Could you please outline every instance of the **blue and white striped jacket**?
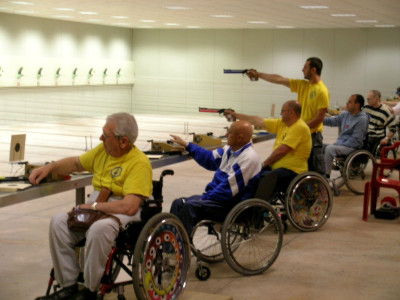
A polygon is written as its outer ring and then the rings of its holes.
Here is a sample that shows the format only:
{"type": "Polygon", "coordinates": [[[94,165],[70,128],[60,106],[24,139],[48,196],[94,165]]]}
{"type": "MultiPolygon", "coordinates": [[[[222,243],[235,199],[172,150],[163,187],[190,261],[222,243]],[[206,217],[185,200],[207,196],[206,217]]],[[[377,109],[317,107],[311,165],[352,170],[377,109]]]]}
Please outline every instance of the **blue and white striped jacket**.
{"type": "Polygon", "coordinates": [[[228,144],[222,148],[211,151],[203,148],[192,143],[189,143],[186,149],[195,160],[200,165],[208,170],[216,171],[212,181],[206,186],[205,191],[201,197],[205,205],[217,207],[232,207],[239,202],[253,197],[258,184],[261,167],[261,161],[257,153],[251,143],[249,143],[240,149],[234,152],[228,144]]]}

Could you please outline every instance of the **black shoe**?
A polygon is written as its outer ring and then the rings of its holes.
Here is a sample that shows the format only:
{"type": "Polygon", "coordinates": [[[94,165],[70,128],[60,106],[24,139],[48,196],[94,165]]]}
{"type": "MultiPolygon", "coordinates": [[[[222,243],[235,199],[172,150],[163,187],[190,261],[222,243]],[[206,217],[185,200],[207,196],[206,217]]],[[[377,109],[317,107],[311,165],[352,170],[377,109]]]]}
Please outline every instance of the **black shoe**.
{"type": "Polygon", "coordinates": [[[89,290],[89,289],[85,287],[85,288],[81,290],[69,299],[74,300],[96,300],[97,298],[97,292],[93,292],[89,290]]]}
{"type": "Polygon", "coordinates": [[[68,287],[66,287],[54,293],[47,296],[38,297],[34,300],[65,300],[69,299],[78,292],[78,285],[76,284],[73,285],[68,287]]]}

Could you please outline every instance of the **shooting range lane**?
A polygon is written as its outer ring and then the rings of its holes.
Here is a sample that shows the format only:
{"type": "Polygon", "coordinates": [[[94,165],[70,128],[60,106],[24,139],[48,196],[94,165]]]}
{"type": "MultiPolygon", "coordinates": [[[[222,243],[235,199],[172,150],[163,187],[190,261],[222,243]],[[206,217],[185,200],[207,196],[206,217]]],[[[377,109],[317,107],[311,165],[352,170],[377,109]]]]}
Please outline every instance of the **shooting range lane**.
{"type": "MultiPolygon", "coordinates": [[[[18,175],[23,171],[23,166],[19,165],[10,165],[9,160],[9,156],[11,136],[17,134],[26,134],[25,157],[25,161],[32,163],[37,163],[55,160],[69,156],[74,156],[79,155],[101,143],[99,139],[105,122],[106,115],[93,118],[80,118],[58,121],[38,122],[21,122],[17,125],[13,126],[7,125],[0,126],[0,176],[13,176],[18,175]]],[[[215,136],[224,135],[226,131],[225,127],[231,126],[224,117],[219,117],[218,114],[202,114],[186,116],[179,116],[148,114],[134,114],[139,126],[139,135],[135,145],[144,151],[150,150],[151,146],[150,140],[165,141],[170,139],[170,134],[177,134],[188,141],[192,141],[193,137],[189,133],[205,134],[212,131],[215,136]]]]}

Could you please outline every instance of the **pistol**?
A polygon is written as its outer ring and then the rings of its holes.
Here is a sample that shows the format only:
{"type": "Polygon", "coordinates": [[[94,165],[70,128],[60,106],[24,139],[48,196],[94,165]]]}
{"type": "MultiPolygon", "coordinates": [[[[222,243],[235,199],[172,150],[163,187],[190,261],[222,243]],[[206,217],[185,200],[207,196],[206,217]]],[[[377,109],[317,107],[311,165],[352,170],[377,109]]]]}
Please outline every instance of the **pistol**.
{"type": "MultiPolygon", "coordinates": [[[[219,115],[219,116],[223,116],[225,110],[232,110],[233,112],[233,109],[229,108],[218,109],[214,108],[209,108],[199,107],[199,112],[216,113],[220,114],[219,115]]],[[[228,121],[234,121],[231,115],[227,115],[228,121]]]]}
{"type": "MultiPolygon", "coordinates": [[[[256,70],[254,69],[225,69],[223,70],[224,74],[237,74],[248,75],[247,72],[250,70],[256,70]]],[[[257,77],[249,76],[250,80],[253,81],[257,81],[258,79],[257,77]]]]}

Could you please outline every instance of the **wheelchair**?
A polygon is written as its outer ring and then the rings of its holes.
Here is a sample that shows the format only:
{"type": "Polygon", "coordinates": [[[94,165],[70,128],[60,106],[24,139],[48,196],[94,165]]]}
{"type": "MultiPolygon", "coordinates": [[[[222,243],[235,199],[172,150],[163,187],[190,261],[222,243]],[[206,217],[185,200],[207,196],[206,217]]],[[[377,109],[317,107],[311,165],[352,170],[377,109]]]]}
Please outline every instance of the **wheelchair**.
{"type": "Polygon", "coordinates": [[[327,221],[331,212],[333,204],[333,196],[327,179],[317,172],[310,171],[297,175],[290,183],[285,192],[281,191],[276,191],[272,199],[272,203],[282,220],[285,233],[288,228],[287,220],[296,229],[303,232],[309,232],[316,231],[322,227],[327,221]]]}
{"type": "MultiPolygon", "coordinates": [[[[109,256],[101,282],[100,288],[96,299],[103,299],[105,294],[114,291],[118,292],[118,300],[126,299],[124,295],[124,286],[133,284],[134,291],[138,300],[177,299],[185,288],[190,264],[190,242],[185,229],[177,217],[169,213],[161,213],[163,200],[162,191],[164,175],[174,175],[173,170],[164,170],[160,176],[159,181],[153,181],[153,199],[146,199],[142,207],[141,220],[128,223],[124,229],[119,233],[114,246],[109,256]],[[116,282],[121,269],[133,279],[116,282]]],[[[54,271],[52,268],[46,295],[50,294],[51,286],[56,291],[59,286],[53,285],[54,277],[54,271]]],[[[78,283],[82,283],[83,279],[82,272],[78,278],[78,283]]],[[[84,240],[75,247],[84,247],[84,240]]],[[[84,252],[83,248],[77,249],[77,254],[84,252]]]]}
{"type": "Polygon", "coordinates": [[[255,275],[265,272],[276,260],[282,247],[283,233],[288,229],[287,218],[293,226],[301,231],[314,231],[323,226],[329,217],[333,204],[331,191],[327,182],[320,174],[313,172],[306,172],[295,177],[288,186],[286,193],[281,191],[275,191],[271,198],[272,193],[265,193],[265,189],[274,189],[274,184],[267,180],[260,183],[254,198],[246,200],[234,206],[225,219],[223,223],[210,220],[203,220],[196,225],[191,235],[192,244],[191,245],[193,254],[197,257],[198,263],[195,276],[200,280],[207,280],[210,276],[210,269],[200,262],[213,263],[225,260],[232,269],[242,275],[255,275]]]}
{"type": "MultiPolygon", "coordinates": [[[[355,150],[346,156],[339,156],[334,158],[332,166],[331,176],[330,176],[335,197],[341,195],[339,190],[344,184],[352,192],[357,195],[361,195],[364,194],[364,189],[365,183],[371,180],[373,166],[377,159],[380,159],[382,146],[379,144],[372,153],[366,149],[366,146],[359,150],[355,150]]],[[[390,150],[387,156],[391,159],[396,159],[396,150],[390,150]]],[[[391,171],[385,171],[385,176],[389,176],[391,171]]],[[[387,144],[391,146],[391,143],[387,144]]]]}

